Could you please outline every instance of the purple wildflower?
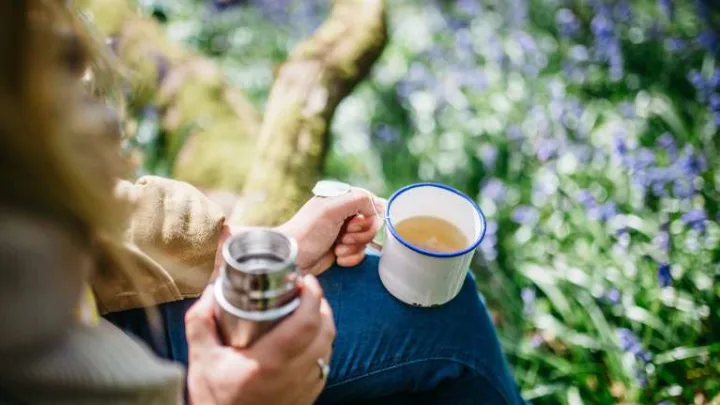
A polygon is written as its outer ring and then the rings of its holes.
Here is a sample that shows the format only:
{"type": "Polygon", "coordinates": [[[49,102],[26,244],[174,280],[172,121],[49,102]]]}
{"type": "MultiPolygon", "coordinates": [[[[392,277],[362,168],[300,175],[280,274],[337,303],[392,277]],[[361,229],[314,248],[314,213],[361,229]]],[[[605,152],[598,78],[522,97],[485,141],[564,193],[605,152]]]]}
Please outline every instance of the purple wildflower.
{"type": "Polygon", "coordinates": [[[535,308],[536,294],[534,290],[529,288],[523,288],[521,291],[521,298],[523,302],[524,306],[523,311],[525,316],[531,316],[535,313],[535,308]]]}
{"type": "Polygon", "coordinates": [[[658,7],[664,16],[665,15],[668,19],[672,20],[674,18],[675,10],[673,2],[673,0],[658,0],[658,7]]]}
{"type": "Polygon", "coordinates": [[[704,78],[700,72],[694,69],[688,73],[687,78],[690,83],[697,89],[704,87],[705,82],[704,78]]]}
{"type": "Polygon", "coordinates": [[[658,281],[661,288],[665,288],[671,286],[673,281],[670,265],[664,262],[659,264],[657,272],[658,281]]]}
{"type": "Polygon", "coordinates": [[[671,134],[666,132],[659,137],[656,142],[658,146],[666,150],[671,160],[675,160],[677,156],[677,146],[674,139],[671,134]]]}
{"type": "Polygon", "coordinates": [[[581,26],[580,22],[572,11],[566,8],[562,8],[556,12],[556,22],[558,26],[561,35],[567,37],[571,37],[577,34],[580,30],[581,26]]]}
{"type": "Polygon", "coordinates": [[[702,209],[693,209],[682,215],[681,220],[685,224],[695,230],[699,232],[705,231],[706,227],[705,221],[707,220],[707,216],[706,212],[702,209]]]}
{"type": "Polygon", "coordinates": [[[387,143],[393,143],[399,139],[399,135],[396,129],[389,125],[383,124],[377,129],[376,134],[377,138],[381,141],[387,143]]]}
{"type": "Polygon", "coordinates": [[[619,290],[617,288],[613,287],[614,288],[610,288],[604,295],[604,298],[611,304],[615,305],[615,304],[619,303],[621,295],[619,290]]]}
{"type": "Polygon", "coordinates": [[[539,214],[536,208],[530,206],[522,205],[517,207],[512,211],[511,215],[511,219],[515,222],[519,224],[526,225],[531,225],[536,223],[539,218],[539,214]]]}
{"type": "Polygon", "coordinates": [[[494,178],[487,181],[481,190],[481,196],[489,198],[494,201],[499,201],[504,197],[505,193],[505,185],[499,180],[494,178]]]}

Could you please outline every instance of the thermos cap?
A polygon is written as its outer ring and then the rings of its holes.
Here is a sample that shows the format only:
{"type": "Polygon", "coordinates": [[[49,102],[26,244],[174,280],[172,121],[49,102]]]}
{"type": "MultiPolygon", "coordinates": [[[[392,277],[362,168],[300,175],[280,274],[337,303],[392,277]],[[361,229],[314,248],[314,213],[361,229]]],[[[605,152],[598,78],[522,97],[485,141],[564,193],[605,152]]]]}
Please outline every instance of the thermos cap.
{"type": "Polygon", "coordinates": [[[215,291],[223,296],[216,299],[223,307],[231,306],[242,312],[269,312],[263,318],[271,318],[278,308],[286,306],[298,296],[298,274],[295,264],[297,253],[297,244],[294,239],[272,229],[254,228],[234,235],[227,239],[222,248],[224,261],[215,291]]]}

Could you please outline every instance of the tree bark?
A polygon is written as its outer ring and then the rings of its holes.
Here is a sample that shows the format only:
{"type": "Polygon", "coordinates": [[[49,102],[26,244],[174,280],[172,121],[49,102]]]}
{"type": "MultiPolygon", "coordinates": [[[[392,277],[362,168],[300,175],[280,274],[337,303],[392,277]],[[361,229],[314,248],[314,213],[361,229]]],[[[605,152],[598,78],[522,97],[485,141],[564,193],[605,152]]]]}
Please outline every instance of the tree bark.
{"type": "Polygon", "coordinates": [[[141,14],[126,0],[81,0],[78,7],[88,14],[94,26],[109,38],[109,42],[126,70],[131,104],[138,106],[153,104],[160,108],[162,128],[167,137],[168,149],[178,153],[172,173],[174,177],[204,188],[219,188],[240,192],[251,164],[255,140],[260,130],[260,117],[254,107],[239,90],[228,85],[218,67],[205,58],[170,41],[155,20],[141,14]]]}
{"type": "Polygon", "coordinates": [[[329,124],[338,104],[368,72],[379,56],[387,40],[386,18],[383,0],[335,0],[329,17],[310,38],[298,45],[280,68],[268,100],[254,162],[243,190],[243,200],[232,215],[232,222],[241,225],[277,225],[288,219],[309,198],[311,188],[318,179],[328,145],[329,124]]]}
{"type": "MultiPolygon", "coordinates": [[[[258,114],[241,92],[228,86],[218,68],[206,59],[169,41],[158,24],[151,18],[140,14],[124,0],[81,0],[80,6],[89,12],[93,23],[110,39],[115,51],[128,70],[133,103],[138,105],[155,104],[160,107],[163,128],[168,135],[171,150],[177,146],[180,150],[173,172],[174,177],[207,189],[220,189],[243,194],[232,215],[233,224],[273,226],[289,218],[309,197],[311,188],[319,177],[328,145],[329,123],[338,104],[368,72],[381,53],[387,38],[384,0],[335,0],[328,18],[311,37],[298,45],[279,69],[268,100],[262,126],[258,114]]],[[[235,194],[222,193],[221,198],[226,206],[235,194]]]]}

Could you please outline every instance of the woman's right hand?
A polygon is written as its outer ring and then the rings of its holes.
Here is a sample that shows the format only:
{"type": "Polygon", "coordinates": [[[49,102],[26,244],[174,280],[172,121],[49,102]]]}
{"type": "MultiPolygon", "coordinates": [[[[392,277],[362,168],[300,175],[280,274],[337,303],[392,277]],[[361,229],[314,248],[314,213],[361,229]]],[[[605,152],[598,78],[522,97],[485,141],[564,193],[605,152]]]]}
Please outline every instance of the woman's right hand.
{"type": "Polygon", "coordinates": [[[322,378],[318,358],[329,364],[332,345],[336,332],[331,309],[323,295],[322,289],[314,276],[308,275],[303,278],[300,307],[295,312],[247,349],[238,350],[221,344],[213,311],[212,287],[208,287],[201,298],[188,311],[185,319],[189,353],[188,388],[191,405],[229,405],[233,404],[252,405],[258,404],[293,405],[312,404],[322,390],[326,381],[322,378]]]}

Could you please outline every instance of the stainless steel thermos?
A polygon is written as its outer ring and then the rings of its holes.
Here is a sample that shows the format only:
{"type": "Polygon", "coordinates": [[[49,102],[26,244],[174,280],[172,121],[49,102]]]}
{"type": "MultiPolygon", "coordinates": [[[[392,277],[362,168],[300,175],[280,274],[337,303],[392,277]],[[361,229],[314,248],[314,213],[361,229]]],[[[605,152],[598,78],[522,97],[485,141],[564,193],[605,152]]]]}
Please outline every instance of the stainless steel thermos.
{"type": "Polygon", "coordinates": [[[297,244],[295,240],[271,229],[257,228],[234,235],[227,239],[222,248],[224,263],[220,269],[220,275],[214,284],[215,314],[224,344],[239,348],[244,348],[249,346],[297,308],[300,302],[298,285],[299,275],[295,265],[297,250],[297,244]]]}

